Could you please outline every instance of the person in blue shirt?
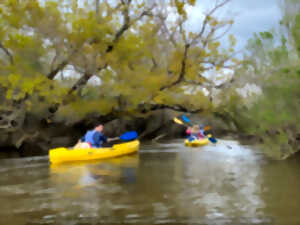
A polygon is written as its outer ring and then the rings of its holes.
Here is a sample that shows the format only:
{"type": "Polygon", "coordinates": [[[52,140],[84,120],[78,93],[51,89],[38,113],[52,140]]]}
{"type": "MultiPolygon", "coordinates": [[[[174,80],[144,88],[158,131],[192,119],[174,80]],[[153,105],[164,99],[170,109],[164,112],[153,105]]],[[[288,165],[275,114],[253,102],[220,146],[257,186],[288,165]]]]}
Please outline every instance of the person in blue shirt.
{"type": "Polygon", "coordinates": [[[88,147],[93,148],[99,148],[103,145],[102,144],[110,141],[114,139],[113,138],[111,139],[107,138],[102,132],[104,127],[102,126],[104,125],[100,124],[97,126],[92,130],[87,131],[85,135],[82,137],[81,137],[79,141],[74,148],[84,148],[88,147]]]}
{"type": "Polygon", "coordinates": [[[92,130],[87,131],[87,133],[81,138],[81,142],[85,142],[89,143],[92,148],[99,148],[101,147],[103,143],[107,142],[107,137],[103,135],[102,130],[103,132],[103,125],[101,124],[97,126],[92,130]]]}

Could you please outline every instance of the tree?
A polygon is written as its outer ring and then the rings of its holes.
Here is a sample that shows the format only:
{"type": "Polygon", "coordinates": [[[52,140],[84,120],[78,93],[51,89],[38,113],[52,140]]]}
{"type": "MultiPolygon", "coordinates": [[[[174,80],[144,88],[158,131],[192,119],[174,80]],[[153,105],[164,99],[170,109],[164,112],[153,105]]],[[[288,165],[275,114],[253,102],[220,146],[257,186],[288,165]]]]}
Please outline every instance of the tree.
{"type": "Polygon", "coordinates": [[[81,1],[73,0],[57,1],[53,0],[45,1],[34,0],[30,1],[5,0],[0,2],[0,74],[3,105],[9,105],[16,110],[22,105],[23,118],[32,113],[37,119],[46,118],[53,120],[68,121],[75,117],[81,119],[91,112],[109,116],[113,115],[143,113],[157,109],[168,108],[188,112],[198,112],[212,107],[209,98],[202,92],[207,84],[212,84],[202,75],[211,70],[220,70],[224,68],[234,68],[237,62],[233,59],[235,39],[231,36],[229,49],[222,48],[220,39],[226,36],[233,23],[232,19],[218,19],[216,13],[231,0],[216,1],[214,7],[205,13],[199,31],[189,31],[187,27],[188,16],[186,9],[195,5],[195,1],[188,0],[154,1],[122,0],[113,2],[109,1],[81,1]],[[60,80],[58,74],[63,72],[68,73],[70,77],[66,80],[60,80]],[[98,84],[88,83],[91,78],[98,80],[98,84]],[[192,87],[194,91],[186,91],[192,87]]]}
{"type": "Polygon", "coordinates": [[[298,10],[296,14],[294,9],[299,8],[299,1],[285,0],[282,9],[284,14],[281,22],[279,31],[271,31],[254,34],[253,38],[249,40],[244,57],[244,65],[240,69],[235,71],[235,83],[221,93],[223,101],[218,108],[218,113],[225,118],[234,122],[239,131],[259,137],[264,144],[264,148],[266,153],[271,156],[280,159],[288,157],[298,150],[300,133],[299,126],[296,125],[300,119],[300,104],[299,50],[300,37],[299,33],[300,21],[300,15],[298,10]],[[243,98],[239,91],[250,85],[260,91],[243,98]],[[226,95],[229,101],[224,101],[226,95]]]}

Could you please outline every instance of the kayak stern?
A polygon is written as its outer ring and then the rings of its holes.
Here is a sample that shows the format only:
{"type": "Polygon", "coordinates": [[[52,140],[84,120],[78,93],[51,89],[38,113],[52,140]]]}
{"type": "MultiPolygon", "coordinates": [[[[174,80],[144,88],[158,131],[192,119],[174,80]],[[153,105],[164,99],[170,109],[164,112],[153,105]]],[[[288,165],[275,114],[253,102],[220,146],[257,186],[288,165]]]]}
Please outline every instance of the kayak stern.
{"type": "Polygon", "coordinates": [[[205,145],[207,145],[209,142],[208,138],[204,138],[200,140],[198,139],[191,141],[190,142],[187,138],[185,141],[185,145],[189,147],[197,147],[205,145]]]}

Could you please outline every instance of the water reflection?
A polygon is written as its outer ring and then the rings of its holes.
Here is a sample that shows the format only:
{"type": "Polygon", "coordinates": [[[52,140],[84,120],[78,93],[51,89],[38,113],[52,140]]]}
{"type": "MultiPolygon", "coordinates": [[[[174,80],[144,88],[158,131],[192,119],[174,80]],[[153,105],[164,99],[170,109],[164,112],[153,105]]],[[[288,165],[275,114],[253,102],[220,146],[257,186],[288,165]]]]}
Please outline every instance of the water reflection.
{"type": "Polygon", "coordinates": [[[50,167],[51,180],[55,186],[66,186],[70,189],[75,188],[73,189],[83,188],[89,186],[101,185],[103,181],[104,182],[111,181],[118,181],[125,184],[128,183],[134,183],[136,179],[136,170],[139,164],[139,159],[138,155],[131,155],[118,158],[85,162],[78,162],[58,164],[51,164],[50,167]]]}
{"type": "Polygon", "coordinates": [[[57,164],[50,165],[50,174],[51,186],[56,186],[56,192],[52,198],[54,200],[52,207],[57,213],[55,214],[57,220],[62,221],[70,219],[74,219],[77,221],[84,220],[88,220],[89,222],[96,221],[103,217],[110,216],[114,207],[119,206],[116,200],[116,195],[121,194],[126,190],[126,186],[134,185],[136,181],[136,175],[139,164],[139,157],[136,153],[135,155],[127,156],[113,159],[101,160],[86,162],[80,162],[64,164],[57,164]]]}
{"type": "Polygon", "coordinates": [[[230,143],[231,148],[227,147],[229,143],[222,142],[216,149],[214,146],[207,146],[197,151],[188,149],[188,154],[185,152],[179,155],[183,162],[183,178],[185,180],[180,183],[184,184],[177,203],[182,205],[182,209],[186,212],[183,213],[192,217],[201,217],[207,220],[214,220],[222,218],[222,220],[227,221],[233,218],[237,219],[253,221],[260,221],[264,217],[263,210],[265,203],[261,198],[262,192],[261,163],[260,165],[259,155],[254,155],[250,149],[240,147],[234,142],[230,143]],[[192,205],[188,211],[184,209],[192,205]]]}

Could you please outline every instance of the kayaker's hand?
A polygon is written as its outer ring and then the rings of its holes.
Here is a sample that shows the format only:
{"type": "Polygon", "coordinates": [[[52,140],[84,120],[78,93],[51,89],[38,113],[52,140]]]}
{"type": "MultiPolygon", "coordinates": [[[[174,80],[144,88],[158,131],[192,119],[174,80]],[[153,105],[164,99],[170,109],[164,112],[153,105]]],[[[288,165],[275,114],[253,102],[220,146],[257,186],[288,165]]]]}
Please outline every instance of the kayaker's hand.
{"type": "Polygon", "coordinates": [[[121,138],[118,137],[114,137],[116,138],[107,138],[107,142],[110,142],[115,140],[119,140],[121,138]]]}

